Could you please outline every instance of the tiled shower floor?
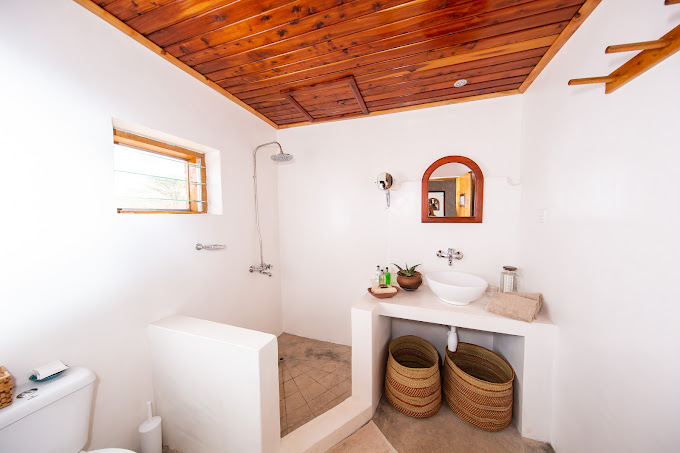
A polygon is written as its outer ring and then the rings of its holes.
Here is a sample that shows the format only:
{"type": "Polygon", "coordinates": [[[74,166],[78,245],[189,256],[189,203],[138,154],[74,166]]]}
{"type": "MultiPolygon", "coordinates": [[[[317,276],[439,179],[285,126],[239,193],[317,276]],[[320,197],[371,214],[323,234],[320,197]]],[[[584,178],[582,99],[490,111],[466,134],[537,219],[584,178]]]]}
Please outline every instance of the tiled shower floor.
{"type": "Polygon", "coordinates": [[[297,336],[285,333],[278,337],[279,357],[279,383],[281,426],[281,438],[311,420],[339,404],[351,395],[351,347],[297,336]]]}

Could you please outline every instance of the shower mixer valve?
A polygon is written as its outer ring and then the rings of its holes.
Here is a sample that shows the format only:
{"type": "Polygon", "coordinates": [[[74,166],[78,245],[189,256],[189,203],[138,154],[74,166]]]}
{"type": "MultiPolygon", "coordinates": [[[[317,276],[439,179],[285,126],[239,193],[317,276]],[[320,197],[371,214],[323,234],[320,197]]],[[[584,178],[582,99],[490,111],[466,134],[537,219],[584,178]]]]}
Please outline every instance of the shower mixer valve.
{"type": "Polygon", "coordinates": [[[250,273],[257,272],[271,277],[272,276],[271,272],[269,272],[273,267],[273,265],[264,263],[259,264],[261,265],[255,266],[251,266],[249,267],[249,271],[250,273]]]}

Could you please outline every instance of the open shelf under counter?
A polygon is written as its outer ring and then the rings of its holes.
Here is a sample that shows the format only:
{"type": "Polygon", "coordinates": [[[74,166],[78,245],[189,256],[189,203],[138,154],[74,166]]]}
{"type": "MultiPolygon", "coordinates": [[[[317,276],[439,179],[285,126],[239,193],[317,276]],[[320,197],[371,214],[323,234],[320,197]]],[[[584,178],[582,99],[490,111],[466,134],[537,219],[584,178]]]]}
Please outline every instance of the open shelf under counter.
{"type": "Polygon", "coordinates": [[[401,319],[486,332],[493,334],[493,350],[508,360],[515,372],[513,422],[522,436],[550,443],[552,395],[554,368],[554,353],[558,335],[558,327],[544,314],[540,314],[531,324],[485,311],[490,298],[485,296],[465,306],[450,305],[441,300],[424,284],[417,290],[412,292],[402,291],[391,299],[378,299],[367,293],[359,297],[352,307],[352,347],[353,395],[365,401],[371,401],[373,410],[377,408],[384,387],[384,376],[389,344],[393,336],[392,319],[401,319]]]}

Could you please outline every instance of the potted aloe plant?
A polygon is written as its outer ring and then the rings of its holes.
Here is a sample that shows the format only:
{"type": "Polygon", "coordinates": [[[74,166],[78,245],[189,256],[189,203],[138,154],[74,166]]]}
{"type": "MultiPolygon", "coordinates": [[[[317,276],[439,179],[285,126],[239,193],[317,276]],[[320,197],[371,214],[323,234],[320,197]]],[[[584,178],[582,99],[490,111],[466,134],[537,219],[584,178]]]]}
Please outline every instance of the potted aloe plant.
{"type": "Polygon", "coordinates": [[[420,264],[410,267],[406,264],[404,268],[400,267],[400,266],[393,263],[399,270],[397,277],[397,281],[400,287],[405,290],[412,291],[416,290],[422,283],[422,276],[419,272],[415,270],[420,264]]]}

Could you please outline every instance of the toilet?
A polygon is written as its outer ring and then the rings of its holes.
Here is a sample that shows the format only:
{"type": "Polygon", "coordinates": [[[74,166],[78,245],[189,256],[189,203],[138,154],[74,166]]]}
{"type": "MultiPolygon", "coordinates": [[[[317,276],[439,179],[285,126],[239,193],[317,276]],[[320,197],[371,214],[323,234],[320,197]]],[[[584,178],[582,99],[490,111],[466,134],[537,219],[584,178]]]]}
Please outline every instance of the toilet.
{"type": "MultiPolygon", "coordinates": [[[[30,382],[15,389],[13,404],[0,410],[0,453],[85,453],[82,449],[87,444],[94,383],[96,376],[91,370],[80,367],[66,369],[60,376],[45,382],[30,382]],[[18,398],[23,392],[26,397],[18,398]]],[[[91,450],[87,453],[135,453],[129,450],[114,448],[107,448],[96,450],[91,450]]]]}

